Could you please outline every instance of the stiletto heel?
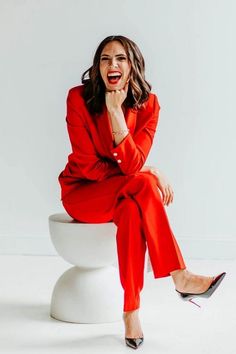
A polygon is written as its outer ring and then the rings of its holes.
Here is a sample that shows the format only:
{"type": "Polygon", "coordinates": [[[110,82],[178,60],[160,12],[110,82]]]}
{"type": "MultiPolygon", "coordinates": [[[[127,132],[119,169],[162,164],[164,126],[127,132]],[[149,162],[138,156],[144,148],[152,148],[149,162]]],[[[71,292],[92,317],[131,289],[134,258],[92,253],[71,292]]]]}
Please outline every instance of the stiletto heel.
{"type": "Polygon", "coordinates": [[[199,307],[202,307],[200,305],[193,301],[192,302],[192,298],[188,300],[190,301],[188,302],[190,302],[194,304],[199,307]]]}
{"type": "Polygon", "coordinates": [[[198,297],[202,297],[209,298],[214,292],[220,284],[226,274],[226,272],[224,272],[220,274],[213,279],[209,287],[205,292],[197,294],[191,293],[185,293],[181,292],[176,289],[175,289],[178,293],[181,299],[185,301],[187,300],[188,301],[198,306],[198,307],[202,307],[196,303],[192,301],[193,298],[198,297]]]}

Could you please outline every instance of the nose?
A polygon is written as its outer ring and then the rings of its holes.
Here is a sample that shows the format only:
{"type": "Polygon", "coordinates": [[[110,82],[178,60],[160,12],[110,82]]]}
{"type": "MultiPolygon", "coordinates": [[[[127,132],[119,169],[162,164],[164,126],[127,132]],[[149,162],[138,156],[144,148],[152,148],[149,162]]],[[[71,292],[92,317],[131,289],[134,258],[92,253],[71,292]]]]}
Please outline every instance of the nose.
{"type": "Polygon", "coordinates": [[[111,67],[114,66],[112,67],[117,67],[118,66],[117,62],[115,58],[112,58],[109,63],[109,66],[111,67]]]}

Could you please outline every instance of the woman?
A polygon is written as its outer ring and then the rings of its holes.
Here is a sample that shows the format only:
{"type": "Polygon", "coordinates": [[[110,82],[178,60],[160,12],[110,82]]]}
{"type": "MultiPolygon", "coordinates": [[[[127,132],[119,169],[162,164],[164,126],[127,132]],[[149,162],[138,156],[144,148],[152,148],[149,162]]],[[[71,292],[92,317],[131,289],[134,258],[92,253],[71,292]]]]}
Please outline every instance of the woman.
{"type": "Polygon", "coordinates": [[[145,79],[145,65],[143,57],[137,45],[131,40],[123,36],[109,36],[100,43],[96,51],[92,65],[82,76],[82,84],[70,89],[67,98],[67,127],[73,151],[68,157],[68,163],[58,178],[61,188],[61,198],[64,208],[71,217],[80,222],[96,223],[113,221],[117,227],[117,247],[120,279],[124,292],[123,316],[125,327],[125,339],[128,346],[136,349],[143,341],[143,334],[138,315],[140,304],[140,293],[143,287],[145,251],[147,246],[155,279],[172,275],[176,290],[182,299],[191,299],[195,296],[209,297],[223,279],[225,273],[212,277],[194,275],[187,270],[180,250],[170,227],[164,206],[173,202],[173,191],[165,176],[156,167],[144,165],[152,144],[157,125],[160,107],[157,96],[151,92],[151,86],[145,79]]]}

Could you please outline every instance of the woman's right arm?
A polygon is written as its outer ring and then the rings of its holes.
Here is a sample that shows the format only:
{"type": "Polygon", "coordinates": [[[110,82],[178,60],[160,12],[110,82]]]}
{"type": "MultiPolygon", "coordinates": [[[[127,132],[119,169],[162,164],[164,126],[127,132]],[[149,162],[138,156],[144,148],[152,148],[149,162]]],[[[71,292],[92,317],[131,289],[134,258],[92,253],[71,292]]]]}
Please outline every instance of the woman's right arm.
{"type": "Polygon", "coordinates": [[[88,128],[83,120],[82,115],[78,108],[78,104],[74,104],[75,100],[78,100],[78,95],[73,89],[69,91],[67,98],[67,112],[66,116],[67,128],[71,144],[72,152],[68,157],[68,164],[63,172],[63,176],[66,177],[82,178],[96,181],[100,181],[113,175],[122,174],[115,161],[105,160],[98,156],[91,138],[88,128]]]}

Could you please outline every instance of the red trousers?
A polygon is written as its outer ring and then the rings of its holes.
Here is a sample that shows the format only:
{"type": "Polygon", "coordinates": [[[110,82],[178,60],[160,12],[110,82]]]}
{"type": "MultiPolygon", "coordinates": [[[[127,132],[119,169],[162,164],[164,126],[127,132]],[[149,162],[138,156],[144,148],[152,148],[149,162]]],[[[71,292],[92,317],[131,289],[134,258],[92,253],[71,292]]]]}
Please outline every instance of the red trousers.
{"type": "Polygon", "coordinates": [[[153,272],[155,278],[157,278],[169,276],[171,271],[186,268],[181,252],[170,227],[165,209],[160,192],[157,186],[156,178],[153,174],[144,172],[139,172],[132,175],[119,175],[111,177],[99,182],[89,181],[82,185],[78,185],[77,189],[65,197],[62,202],[65,209],[69,215],[78,221],[92,223],[99,223],[113,221],[117,227],[117,232],[116,237],[120,279],[124,292],[124,304],[123,311],[129,311],[134,310],[140,307],[140,293],[143,287],[145,257],[146,247],[147,245],[153,272]]]}

